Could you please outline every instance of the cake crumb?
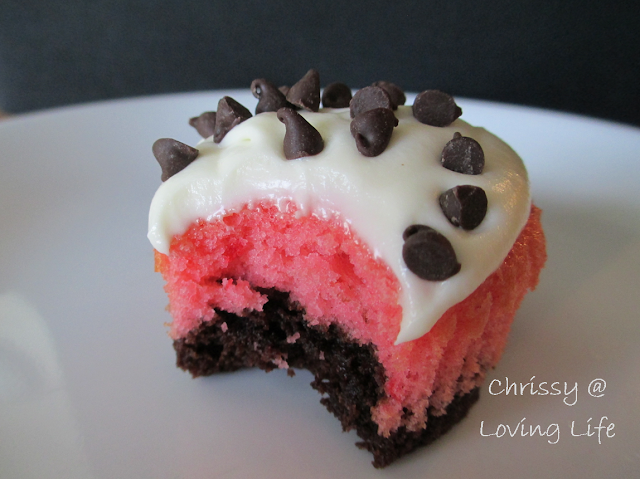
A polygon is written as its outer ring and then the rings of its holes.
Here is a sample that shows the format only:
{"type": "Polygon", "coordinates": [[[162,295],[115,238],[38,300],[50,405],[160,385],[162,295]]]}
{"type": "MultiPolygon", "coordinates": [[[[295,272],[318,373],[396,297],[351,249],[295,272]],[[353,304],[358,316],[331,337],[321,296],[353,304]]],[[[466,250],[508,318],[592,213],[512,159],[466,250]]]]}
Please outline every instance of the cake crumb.
{"type": "Polygon", "coordinates": [[[226,322],[223,322],[220,327],[220,328],[222,331],[223,332],[227,332],[228,328],[228,326],[226,322]]]}
{"type": "Polygon", "coordinates": [[[300,334],[301,333],[297,332],[292,335],[287,337],[286,339],[287,343],[292,344],[293,344],[300,338],[300,334]]]}
{"type": "Polygon", "coordinates": [[[282,357],[277,357],[272,359],[272,362],[280,369],[290,369],[288,364],[286,360],[282,357]]]}

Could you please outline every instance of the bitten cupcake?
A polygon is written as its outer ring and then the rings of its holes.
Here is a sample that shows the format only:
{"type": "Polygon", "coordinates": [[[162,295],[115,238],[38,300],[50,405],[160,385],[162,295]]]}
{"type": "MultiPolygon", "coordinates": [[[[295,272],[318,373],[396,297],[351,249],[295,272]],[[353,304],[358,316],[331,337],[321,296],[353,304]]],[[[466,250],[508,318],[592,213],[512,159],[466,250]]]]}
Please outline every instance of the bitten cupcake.
{"type": "Polygon", "coordinates": [[[306,368],[316,376],[312,386],[322,394],[321,403],[340,420],[345,430],[355,429],[362,440],[358,445],[372,452],[375,467],[384,467],[405,454],[438,438],[463,418],[476,400],[486,372],[497,364],[505,345],[511,323],[524,295],[535,287],[547,256],[539,209],[532,205],[526,169],[517,154],[499,138],[460,119],[462,112],[450,94],[426,89],[407,107],[403,90],[390,82],[377,82],[352,94],[349,87],[335,82],[321,92],[318,72],[311,70],[289,89],[259,78],[250,85],[258,103],[254,114],[230,97],[223,97],[216,108],[190,120],[204,139],[194,147],[164,137],[152,146],[162,170],[162,182],[151,203],[148,236],[154,248],[156,268],[164,277],[173,321],[170,326],[178,366],[197,376],[255,366],[265,370],[306,368]]]}

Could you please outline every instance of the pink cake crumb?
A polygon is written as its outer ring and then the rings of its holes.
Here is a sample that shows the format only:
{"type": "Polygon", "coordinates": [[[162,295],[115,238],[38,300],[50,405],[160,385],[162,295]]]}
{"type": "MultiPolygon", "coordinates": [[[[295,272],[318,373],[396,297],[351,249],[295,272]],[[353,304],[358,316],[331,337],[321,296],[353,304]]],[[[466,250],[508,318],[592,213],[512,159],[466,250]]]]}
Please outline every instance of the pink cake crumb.
{"type": "MultiPolygon", "coordinates": [[[[535,287],[546,257],[539,210],[533,206],[529,220],[503,264],[465,300],[450,308],[427,334],[416,340],[394,346],[402,318],[402,310],[398,304],[399,283],[387,265],[373,257],[366,245],[347,229],[339,216],[327,221],[312,215],[297,217],[295,205],[291,204],[283,211],[273,204],[262,202],[212,222],[198,221],[185,233],[173,239],[168,257],[156,252],[156,269],[164,275],[173,320],[170,333],[174,339],[181,338],[204,321],[216,321],[214,308],[239,315],[251,310],[261,311],[267,299],[264,290],[273,288],[290,294],[290,299],[304,307],[308,324],[321,326],[336,322],[359,343],[376,345],[378,359],[386,371],[385,396],[372,410],[372,416],[379,428],[379,434],[386,436],[401,426],[417,431],[425,426],[428,408],[435,414],[442,413],[455,396],[467,393],[482,383],[487,370],[495,366],[504,348],[513,317],[524,295],[535,287]]],[[[277,366],[287,368],[283,358],[277,366]]]]}

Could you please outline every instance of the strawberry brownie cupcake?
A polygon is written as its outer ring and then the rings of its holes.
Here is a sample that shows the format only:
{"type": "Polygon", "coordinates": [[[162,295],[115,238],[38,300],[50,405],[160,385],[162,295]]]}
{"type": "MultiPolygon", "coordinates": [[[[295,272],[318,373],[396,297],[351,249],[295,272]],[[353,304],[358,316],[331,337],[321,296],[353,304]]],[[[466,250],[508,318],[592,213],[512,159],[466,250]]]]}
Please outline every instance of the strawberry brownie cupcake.
{"type": "Polygon", "coordinates": [[[321,92],[318,73],[312,70],[291,87],[277,87],[265,79],[255,79],[250,88],[259,101],[254,114],[230,97],[221,98],[216,111],[208,111],[189,121],[204,138],[195,148],[169,138],[158,139],[152,149],[162,169],[162,182],[151,204],[148,236],[154,248],[156,269],[165,278],[171,316],[170,333],[179,365],[196,377],[253,366],[269,370],[305,368],[315,376],[312,386],[322,394],[321,403],[340,420],[345,430],[355,429],[362,440],[358,445],[372,452],[374,466],[382,468],[407,453],[438,438],[461,420],[475,402],[487,371],[496,365],[504,348],[512,320],[525,294],[536,287],[546,256],[539,211],[531,202],[527,173],[521,159],[499,138],[458,118],[463,113],[450,95],[437,90],[425,90],[407,107],[404,92],[391,82],[377,82],[352,94],[348,86],[334,82],[321,92]]]}

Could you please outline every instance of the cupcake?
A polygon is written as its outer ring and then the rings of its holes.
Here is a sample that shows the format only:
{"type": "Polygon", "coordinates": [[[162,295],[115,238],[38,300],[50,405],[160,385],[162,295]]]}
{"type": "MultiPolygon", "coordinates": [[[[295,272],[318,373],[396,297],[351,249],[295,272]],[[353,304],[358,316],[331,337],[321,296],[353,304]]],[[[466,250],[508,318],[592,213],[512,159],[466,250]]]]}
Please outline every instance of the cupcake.
{"type": "Polygon", "coordinates": [[[499,138],[458,118],[463,113],[449,94],[427,89],[408,107],[402,89],[388,82],[377,82],[354,93],[345,84],[329,84],[321,94],[318,72],[312,70],[290,88],[278,88],[264,78],[253,81],[251,88],[258,101],[254,114],[230,97],[221,98],[216,109],[189,120],[204,138],[194,147],[166,137],[157,141],[152,149],[162,169],[162,182],[151,203],[148,236],[155,251],[155,267],[164,276],[173,322],[169,325],[179,367],[198,377],[252,366],[269,370],[307,368],[316,378],[311,384],[322,396],[321,403],[341,421],[344,430],[355,429],[362,441],[357,445],[372,452],[374,467],[383,467],[407,453],[438,438],[462,419],[475,402],[487,371],[496,365],[504,348],[512,320],[525,294],[535,288],[546,257],[540,212],[531,202],[527,173],[521,159],[499,138]]]}

